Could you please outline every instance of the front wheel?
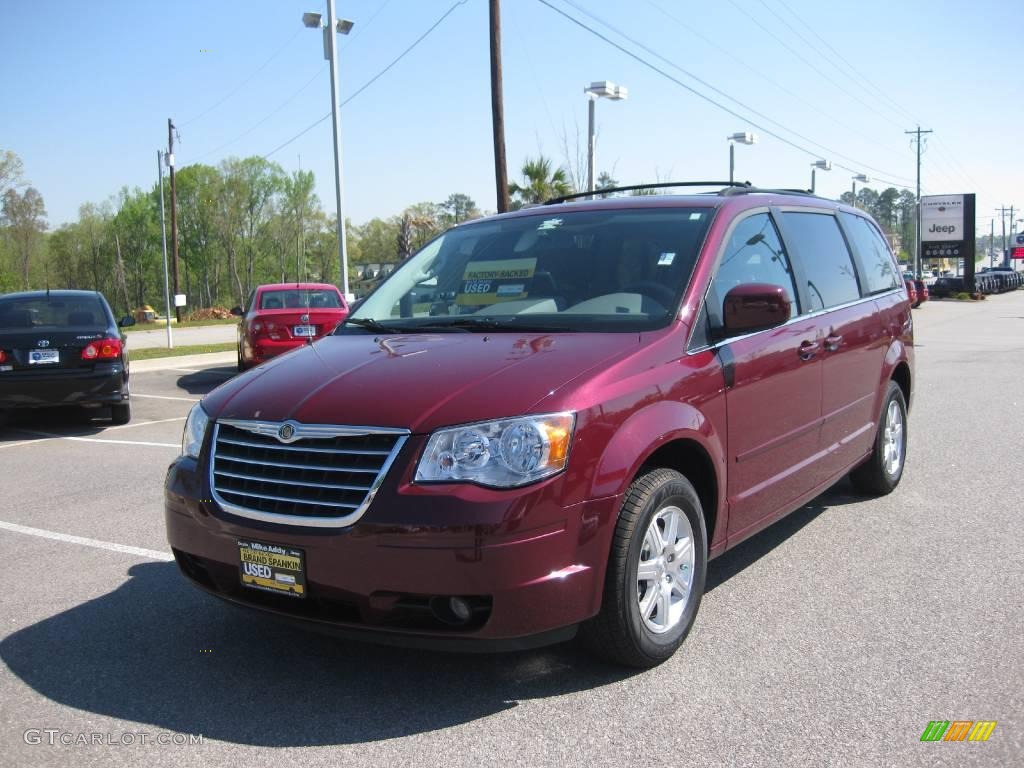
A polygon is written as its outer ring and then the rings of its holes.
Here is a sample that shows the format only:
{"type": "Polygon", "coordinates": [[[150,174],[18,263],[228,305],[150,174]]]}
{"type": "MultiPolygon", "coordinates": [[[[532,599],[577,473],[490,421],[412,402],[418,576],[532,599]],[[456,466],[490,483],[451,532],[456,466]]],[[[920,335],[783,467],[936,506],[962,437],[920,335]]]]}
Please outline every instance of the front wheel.
{"type": "Polygon", "coordinates": [[[895,382],[890,380],[877,429],[873,450],[868,459],[850,473],[850,478],[856,490],[867,495],[885,495],[893,491],[901,480],[905,463],[907,447],[907,406],[902,390],[895,382]]]}
{"type": "Polygon", "coordinates": [[[669,658],[683,642],[694,622],[704,589],[707,559],[706,529],[700,501],[692,484],[681,473],[661,467],[637,477],[626,493],[613,539],[600,613],[582,627],[582,639],[594,652],[620,664],[642,668],[652,667],[669,658]]]}

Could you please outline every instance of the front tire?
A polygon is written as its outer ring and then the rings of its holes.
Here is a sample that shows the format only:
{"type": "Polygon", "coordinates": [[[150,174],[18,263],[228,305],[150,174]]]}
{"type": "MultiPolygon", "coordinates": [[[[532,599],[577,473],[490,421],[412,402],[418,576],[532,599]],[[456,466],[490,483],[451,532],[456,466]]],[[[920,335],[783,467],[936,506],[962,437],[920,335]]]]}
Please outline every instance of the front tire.
{"type": "Polygon", "coordinates": [[[639,668],[653,667],[671,657],[682,643],[693,625],[704,589],[707,560],[706,528],[699,498],[692,484],[681,473],[660,467],[636,478],[626,493],[614,534],[600,613],[582,627],[582,640],[596,653],[616,663],[639,668]]]}
{"type": "Polygon", "coordinates": [[[900,482],[905,464],[907,445],[907,406],[902,390],[894,381],[890,380],[879,421],[872,453],[866,461],[850,473],[850,478],[855,489],[861,493],[875,496],[886,495],[892,492],[900,482]]]}

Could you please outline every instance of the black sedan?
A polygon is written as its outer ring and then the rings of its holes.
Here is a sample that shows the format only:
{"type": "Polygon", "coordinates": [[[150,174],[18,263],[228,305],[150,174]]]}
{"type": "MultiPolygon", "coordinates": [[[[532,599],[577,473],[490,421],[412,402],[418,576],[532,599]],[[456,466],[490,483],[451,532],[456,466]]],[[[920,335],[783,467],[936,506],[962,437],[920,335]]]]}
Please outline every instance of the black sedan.
{"type": "Polygon", "coordinates": [[[108,303],[101,293],[92,291],[53,290],[0,295],[0,410],[70,405],[110,406],[113,424],[125,424],[131,419],[128,355],[119,326],[134,325],[134,319],[126,316],[117,323],[108,303]]]}

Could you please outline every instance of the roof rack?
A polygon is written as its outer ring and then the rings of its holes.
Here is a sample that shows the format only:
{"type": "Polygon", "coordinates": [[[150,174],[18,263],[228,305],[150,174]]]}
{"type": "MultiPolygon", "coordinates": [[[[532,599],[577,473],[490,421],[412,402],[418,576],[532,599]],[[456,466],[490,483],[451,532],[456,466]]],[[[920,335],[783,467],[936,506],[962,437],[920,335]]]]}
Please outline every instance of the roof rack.
{"type": "Polygon", "coordinates": [[[814,192],[806,189],[784,188],[762,188],[753,186],[750,181],[742,182],[708,181],[689,181],[685,182],[670,182],[602,188],[591,192],[581,192],[550,199],[540,205],[551,205],[561,203],[580,198],[588,198],[611,193],[627,191],[679,187],[700,187],[705,186],[722,188],[711,194],[726,196],[732,196],[756,193],[770,193],[796,195],[819,198],[814,192]]]}
{"type": "Polygon", "coordinates": [[[669,182],[612,187],[603,188],[592,191],[575,193],[546,200],[542,205],[551,205],[569,201],[574,199],[604,195],[609,193],[648,189],[655,189],[677,187],[699,187],[703,186],[724,187],[722,194],[730,193],[737,194],[752,187],[751,182],[705,181],[684,181],[682,182],[669,182]]]}

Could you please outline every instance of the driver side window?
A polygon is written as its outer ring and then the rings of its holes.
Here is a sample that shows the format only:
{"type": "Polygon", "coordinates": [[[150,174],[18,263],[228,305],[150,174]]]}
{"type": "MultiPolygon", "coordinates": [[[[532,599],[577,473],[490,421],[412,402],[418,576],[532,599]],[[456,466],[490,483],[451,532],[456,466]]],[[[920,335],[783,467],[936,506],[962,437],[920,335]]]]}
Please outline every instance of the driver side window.
{"type": "Polygon", "coordinates": [[[784,289],[791,303],[791,317],[798,315],[798,307],[795,286],[790,261],[768,213],[759,213],[742,220],[735,228],[724,249],[719,266],[711,284],[705,305],[710,322],[714,327],[722,327],[723,302],[728,292],[736,286],[754,283],[777,285],[784,289]]]}

